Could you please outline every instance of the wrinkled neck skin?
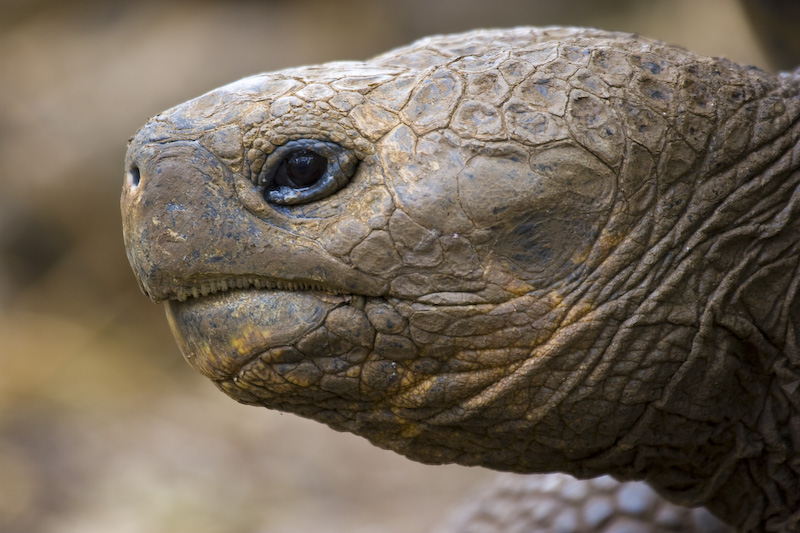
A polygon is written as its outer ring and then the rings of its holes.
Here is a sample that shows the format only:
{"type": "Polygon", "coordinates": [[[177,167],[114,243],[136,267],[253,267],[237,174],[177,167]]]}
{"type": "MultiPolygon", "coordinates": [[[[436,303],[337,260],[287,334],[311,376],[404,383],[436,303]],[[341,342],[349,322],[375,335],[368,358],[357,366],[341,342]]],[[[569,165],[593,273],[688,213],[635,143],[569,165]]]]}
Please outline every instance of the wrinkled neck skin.
{"type": "MultiPolygon", "coordinates": [[[[566,469],[590,477],[606,470],[621,479],[645,479],[672,501],[689,505],[704,505],[742,529],[789,531],[783,509],[799,509],[800,467],[796,451],[800,436],[797,387],[800,352],[796,330],[800,310],[798,298],[800,222],[798,218],[800,173],[796,169],[796,133],[763,150],[761,162],[748,161],[738,163],[720,174],[735,173],[740,166],[757,169],[714,207],[703,205],[709,191],[695,190],[668,232],[654,241],[651,226],[640,235],[650,235],[650,243],[636,255],[636,243],[622,241],[640,261],[621,264],[610,286],[606,280],[585,290],[580,301],[605,302],[583,316],[585,331],[575,337],[594,341],[573,371],[582,374],[582,381],[564,394],[558,409],[545,415],[555,424],[572,416],[583,422],[563,437],[566,449],[598,428],[611,429],[597,452],[566,469]],[[617,379],[626,383],[615,390],[592,385],[617,379]],[[753,516],[754,508],[762,514],[761,522],[753,516]],[[629,417],[617,416],[628,409],[629,417]],[[593,411],[595,420],[584,418],[593,411]]],[[[636,228],[626,238],[636,241],[636,228]]]]}
{"type": "Polygon", "coordinates": [[[129,177],[122,201],[126,243],[131,263],[144,290],[155,300],[167,300],[168,317],[188,362],[238,401],[298,413],[425,463],[457,463],[525,473],[563,471],[583,478],[608,473],[622,479],[644,479],[670,501],[703,506],[742,530],[792,530],[800,520],[800,420],[798,320],[800,174],[798,81],[793,74],[776,77],[622,34],[553,29],[516,30],[532,48],[525,61],[542,61],[531,74],[503,49],[474,59],[470,42],[495,43],[492,32],[476,33],[449,46],[445,36],[375,59],[367,73],[360,63],[302,69],[226,87],[155,117],[132,141],[128,154],[129,177]],[[335,142],[361,160],[349,184],[331,196],[302,205],[277,206],[263,200],[256,178],[275,147],[309,137],[335,142]],[[352,79],[338,80],[349,67],[352,79]]]}

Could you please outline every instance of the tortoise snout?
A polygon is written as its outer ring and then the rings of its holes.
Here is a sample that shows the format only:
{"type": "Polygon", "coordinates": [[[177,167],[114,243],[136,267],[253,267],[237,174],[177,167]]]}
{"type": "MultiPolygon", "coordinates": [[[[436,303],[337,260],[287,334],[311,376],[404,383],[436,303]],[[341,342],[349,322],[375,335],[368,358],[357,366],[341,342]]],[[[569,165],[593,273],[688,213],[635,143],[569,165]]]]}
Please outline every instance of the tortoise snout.
{"type": "Polygon", "coordinates": [[[198,144],[192,141],[156,142],[140,142],[138,136],[130,145],[126,161],[121,199],[123,234],[130,263],[143,290],[156,301],[168,297],[171,278],[177,273],[186,276],[205,272],[198,257],[192,254],[196,242],[215,235],[215,228],[234,216],[226,201],[234,193],[228,170],[198,144]]]}

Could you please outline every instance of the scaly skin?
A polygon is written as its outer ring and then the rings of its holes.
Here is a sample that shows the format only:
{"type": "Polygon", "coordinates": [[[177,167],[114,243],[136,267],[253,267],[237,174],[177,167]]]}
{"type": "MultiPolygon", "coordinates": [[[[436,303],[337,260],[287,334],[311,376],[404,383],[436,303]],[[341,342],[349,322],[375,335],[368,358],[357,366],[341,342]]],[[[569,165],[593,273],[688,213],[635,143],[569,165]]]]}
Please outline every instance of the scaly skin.
{"type": "Polygon", "coordinates": [[[648,485],[642,482],[618,482],[607,475],[590,480],[579,480],[564,474],[553,473],[541,475],[499,475],[470,500],[458,507],[443,526],[435,529],[433,533],[542,533],[549,532],[598,533],[729,533],[733,531],[701,507],[691,509],[676,506],[659,498],[648,485]]]}
{"type": "Polygon", "coordinates": [[[458,463],[526,473],[561,471],[583,478],[609,473],[620,479],[644,479],[667,499],[686,506],[702,505],[741,530],[787,531],[800,529],[800,415],[798,325],[798,121],[800,98],[797,74],[775,76],[631,35],[570,28],[518,29],[429,38],[363,63],[334,63],[256,76],[228,85],[160,114],[143,127],[129,146],[122,202],[125,239],[131,264],[144,291],[155,301],[166,301],[170,322],[188,362],[236,400],[305,415],[425,463],[458,463]],[[310,151],[322,154],[333,184],[278,188],[274,169],[310,151]]]}

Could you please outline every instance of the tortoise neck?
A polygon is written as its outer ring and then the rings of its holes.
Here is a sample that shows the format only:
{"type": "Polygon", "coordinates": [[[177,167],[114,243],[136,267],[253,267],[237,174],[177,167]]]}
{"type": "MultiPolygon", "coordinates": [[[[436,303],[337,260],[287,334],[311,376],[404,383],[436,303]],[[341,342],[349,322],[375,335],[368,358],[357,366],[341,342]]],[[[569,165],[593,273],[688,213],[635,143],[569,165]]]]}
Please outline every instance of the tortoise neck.
{"type": "Polygon", "coordinates": [[[800,386],[800,168],[794,153],[800,134],[791,130],[791,136],[773,142],[780,147],[747,174],[740,172],[738,186],[730,189],[722,199],[702,205],[707,197],[697,193],[669,231],[656,235],[656,244],[648,246],[639,266],[629,265],[628,294],[645,293],[635,304],[636,312],[616,338],[635,329],[637,342],[616,342],[627,361],[638,360],[637,380],[657,364],[670,367],[670,375],[658,390],[656,382],[638,392],[641,396],[653,392],[641,414],[606,453],[599,454],[582,465],[589,474],[607,470],[621,479],[645,479],[671,501],[688,505],[704,505],[744,530],[796,530],[800,517],[790,515],[800,507],[800,386]]]}
{"type": "Polygon", "coordinates": [[[696,441],[687,465],[705,464],[706,477],[689,492],[680,486],[685,479],[664,473],[667,482],[659,488],[687,500],[705,501],[704,505],[743,529],[796,530],[798,517],[791,518],[790,511],[800,508],[800,463],[797,459],[800,443],[800,271],[800,170],[791,169],[750,178],[740,189],[751,189],[740,195],[738,190],[714,212],[714,217],[728,217],[731,224],[706,232],[705,245],[697,248],[699,263],[676,294],[701,303],[695,307],[698,319],[689,354],[659,402],[669,413],[654,417],[653,423],[666,426],[712,414],[705,422],[716,426],[703,442],[696,441]],[[749,204],[742,200],[751,197],[749,204]]]}

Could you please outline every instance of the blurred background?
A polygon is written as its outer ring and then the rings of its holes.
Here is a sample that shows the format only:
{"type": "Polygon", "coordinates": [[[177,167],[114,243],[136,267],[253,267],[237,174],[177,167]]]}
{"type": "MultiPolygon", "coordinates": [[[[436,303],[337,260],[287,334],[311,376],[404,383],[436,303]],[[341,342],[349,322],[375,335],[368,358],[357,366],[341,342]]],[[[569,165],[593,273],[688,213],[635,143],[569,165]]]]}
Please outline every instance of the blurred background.
{"type": "Polygon", "coordinates": [[[634,31],[701,52],[771,69],[755,40],[746,15],[735,0],[559,0],[297,0],[198,2],[0,0],[0,532],[373,532],[423,532],[442,520],[449,508],[493,474],[479,469],[421,466],[371,446],[362,440],[295,417],[236,404],[185,365],[168,331],[163,311],[140,294],[127,263],[122,243],[118,203],[126,141],[152,114],[245,75],[297,65],[344,59],[363,59],[426,35],[487,27],[564,24],[634,31]]]}

